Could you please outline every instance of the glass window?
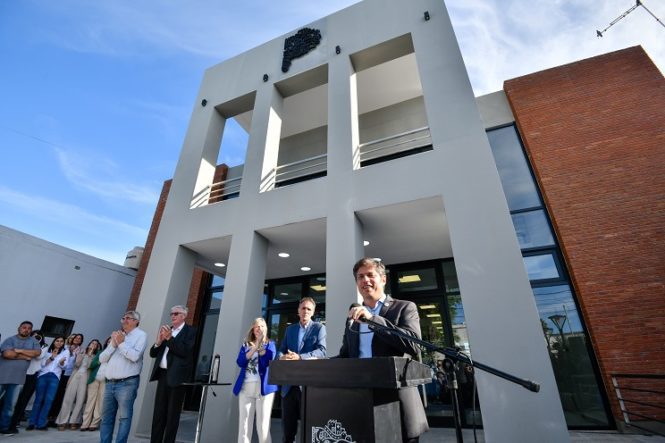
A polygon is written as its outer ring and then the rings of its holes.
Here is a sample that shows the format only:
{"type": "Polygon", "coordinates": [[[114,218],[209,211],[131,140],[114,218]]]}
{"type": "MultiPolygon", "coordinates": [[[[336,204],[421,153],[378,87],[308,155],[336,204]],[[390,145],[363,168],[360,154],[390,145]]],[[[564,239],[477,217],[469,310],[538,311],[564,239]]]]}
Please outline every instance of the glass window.
{"type": "Polygon", "coordinates": [[[326,276],[319,276],[310,278],[308,283],[309,287],[309,296],[313,298],[317,304],[325,303],[326,287],[326,276]]]}
{"type": "Polygon", "coordinates": [[[554,245],[554,241],[547,219],[545,212],[542,210],[535,210],[535,211],[513,214],[512,219],[515,230],[521,249],[533,248],[537,247],[550,246],[554,245]]]}
{"type": "Polygon", "coordinates": [[[275,284],[273,289],[273,293],[272,304],[277,304],[289,302],[298,302],[302,297],[302,285],[299,281],[295,283],[291,283],[275,284]]]}
{"type": "Polygon", "coordinates": [[[226,278],[216,275],[213,274],[212,282],[211,283],[211,287],[223,286],[226,278]]]}
{"type": "Polygon", "coordinates": [[[459,287],[455,266],[453,261],[445,261],[441,263],[443,274],[444,280],[445,290],[447,294],[457,294],[460,292],[459,287]]]}
{"type": "Polygon", "coordinates": [[[438,287],[435,269],[433,268],[424,268],[400,271],[397,272],[398,290],[400,293],[407,292],[419,291],[437,289],[438,287]]]}
{"type": "Polygon", "coordinates": [[[587,341],[569,285],[557,285],[553,286],[532,288],[538,309],[542,327],[553,368],[565,416],[568,426],[609,426],[602,398],[589,353],[587,341]]]}
{"type": "Polygon", "coordinates": [[[221,289],[217,290],[211,290],[210,306],[209,307],[210,310],[218,310],[221,308],[221,304],[223,296],[223,286],[221,289]]]}
{"type": "Polygon", "coordinates": [[[560,276],[554,257],[552,253],[546,254],[525,256],[523,257],[528,276],[531,281],[559,278],[560,276]]]}
{"type": "Polygon", "coordinates": [[[203,320],[203,328],[197,362],[195,379],[198,381],[208,381],[212,356],[214,352],[214,347],[215,337],[219,317],[219,313],[208,313],[203,320]]]}
{"type": "Polygon", "coordinates": [[[509,126],[486,132],[488,137],[508,204],[510,211],[542,206],[537,191],[537,190],[524,155],[518,135],[514,126],[509,126]]]}

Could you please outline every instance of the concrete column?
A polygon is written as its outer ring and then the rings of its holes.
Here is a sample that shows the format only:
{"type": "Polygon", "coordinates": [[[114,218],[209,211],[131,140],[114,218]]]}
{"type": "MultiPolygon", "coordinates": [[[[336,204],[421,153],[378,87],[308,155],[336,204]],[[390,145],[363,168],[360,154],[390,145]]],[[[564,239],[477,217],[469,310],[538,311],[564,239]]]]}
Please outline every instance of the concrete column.
{"type": "Polygon", "coordinates": [[[347,315],[350,304],[360,300],[352,273],[352,268],[356,261],[363,257],[363,249],[362,226],[354,212],[340,210],[330,212],[327,220],[326,249],[326,318],[327,340],[327,353],[329,357],[337,355],[340,349],[347,315]]]}
{"type": "Polygon", "coordinates": [[[275,178],[273,169],[277,166],[282,124],[283,98],[272,83],[266,83],[257,92],[249,135],[246,159],[241,187],[241,196],[258,193],[274,188],[275,178]]]}
{"type": "Polygon", "coordinates": [[[356,75],[348,55],[341,54],[330,60],[328,67],[329,71],[328,98],[328,132],[327,149],[328,155],[327,160],[328,176],[332,178],[341,174],[349,174],[359,167],[359,159],[358,148],[359,140],[358,117],[358,103],[356,75]]]}
{"type": "Polygon", "coordinates": [[[522,387],[477,370],[478,391],[483,415],[484,434],[487,442],[566,442],[569,437],[537,310],[496,168],[448,17],[443,10],[427,24],[413,31],[413,38],[434,148],[441,169],[439,177],[432,177],[440,182],[473,357],[485,364],[526,379],[537,381],[542,385],[540,393],[532,393],[522,387]]]}
{"type": "Polygon", "coordinates": [[[149,347],[153,345],[156,339],[159,326],[163,324],[170,324],[169,312],[172,306],[178,304],[186,305],[196,258],[196,254],[184,248],[165,243],[162,239],[158,238],[154,248],[138,302],[137,310],[141,315],[141,321],[139,327],[147,333],[148,341],[144,356],[141,380],[135,405],[135,413],[133,423],[134,431],[139,435],[149,435],[151,430],[152,414],[154,407],[154,395],[157,383],[149,383],[150,374],[155,360],[149,357],[149,347]]]}
{"type": "MultiPolygon", "coordinates": [[[[246,230],[233,236],[218,326],[215,341],[214,352],[221,356],[219,382],[234,383],[239,371],[236,361],[240,346],[253,320],[261,315],[261,307],[266,271],[268,240],[251,230],[246,230]]],[[[211,412],[205,415],[201,442],[209,443],[235,440],[237,433],[238,407],[236,398],[232,393],[232,386],[214,388],[218,396],[208,395],[206,410],[211,412]]]]}
{"type": "Polygon", "coordinates": [[[193,113],[173,179],[173,183],[169,195],[169,205],[173,205],[180,210],[188,210],[191,204],[197,205],[198,203],[207,204],[208,188],[212,183],[220,148],[221,141],[226,119],[219,114],[212,105],[205,107],[198,106],[193,113]]]}

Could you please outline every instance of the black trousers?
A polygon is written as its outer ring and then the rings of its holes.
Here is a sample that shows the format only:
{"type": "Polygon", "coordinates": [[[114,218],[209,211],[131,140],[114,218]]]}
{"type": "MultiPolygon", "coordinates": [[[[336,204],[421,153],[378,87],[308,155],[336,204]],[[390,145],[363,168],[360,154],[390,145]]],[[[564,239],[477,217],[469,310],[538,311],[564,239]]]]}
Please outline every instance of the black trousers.
{"type": "Polygon", "coordinates": [[[153,416],[150,443],[175,443],[186,390],[185,387],[180,386],[176,387],[169,387],[166,378],[166,370],[160,369],[158,372],[158,381],[153,416]]]}
{"type": "Polygon", "coordinates": [[[282,411],[283,443],[293,443],[297,434],[298,426],[298,421],[300,417],[301,399],[301,392],[298,386],[292,386],[289,390],[286,396],[282,397],[281,402],[282,411]]]}

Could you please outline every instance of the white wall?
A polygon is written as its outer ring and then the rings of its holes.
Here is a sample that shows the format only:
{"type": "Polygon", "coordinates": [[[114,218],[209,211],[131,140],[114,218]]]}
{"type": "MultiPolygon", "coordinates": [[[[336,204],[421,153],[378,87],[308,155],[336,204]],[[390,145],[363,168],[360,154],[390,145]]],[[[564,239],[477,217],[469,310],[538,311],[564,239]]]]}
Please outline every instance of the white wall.
{"type": "Polygon", "coordinates": [[[35,328],[40,328],[46,315],[75,321],[73,331],[83,333],[86,343],[93,338],[104,340],[112,330],[119,328],[121,315],[125,310],[135,278],[136,271],[51,243],[0,225],[0,298],[2,302],[0,330],[3,339],[15,334],[19,323],[25,320],[32,321],[35,328]]]}

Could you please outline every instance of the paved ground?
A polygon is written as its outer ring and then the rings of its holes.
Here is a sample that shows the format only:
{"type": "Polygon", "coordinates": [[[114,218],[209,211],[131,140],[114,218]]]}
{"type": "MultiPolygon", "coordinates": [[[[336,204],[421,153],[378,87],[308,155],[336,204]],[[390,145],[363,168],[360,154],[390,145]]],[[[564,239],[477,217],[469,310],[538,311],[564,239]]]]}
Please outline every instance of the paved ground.
{"type": "MultiPolygon", "coordinates": [[[[52,428],[47,431],[26,431],[20,427],[19,434],[11,436],[0,436],[0,443],[20,442],[31,443],[99,443],[99,432],[62,431],[52,428]]],[[[651,436],[632,434],[623,434],[611,431],[575,431],[570,433],[572,442],[577,443],[595,442],[602,443],[665,443],[665,437],[651,436]]],[[[192,443],[194,439],[196,422],[196,415],[192,413],[184,413],[182,418],[177,440],[181,443],[192,443]]],[[[445,428],[434,428],[420,438],[421,443],[449,442],[456,443],[455,429],[445,428]]],[[[281,442],[281,425],[279,419],[273,419],[271,429],[272,440],[276,443],[281,442]]],[[[465,429],[463,433],[464,442],[474,442],[473,430],[465,429]]],[[[149,439],[132,436],[127,443],[147,443],[149,439]]],[[[235,442],[237,436],[227,436],[219,439],[220,443],[235,442]]],[[[478,442],[484,442],[482,430],[477,431],[478,442]]]]}

